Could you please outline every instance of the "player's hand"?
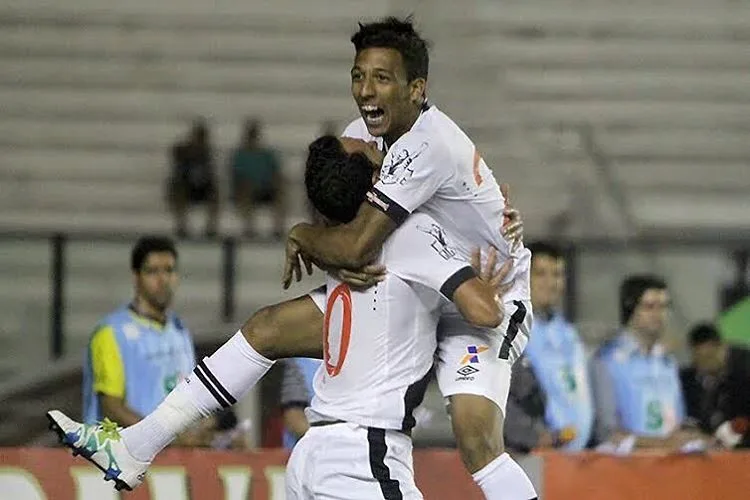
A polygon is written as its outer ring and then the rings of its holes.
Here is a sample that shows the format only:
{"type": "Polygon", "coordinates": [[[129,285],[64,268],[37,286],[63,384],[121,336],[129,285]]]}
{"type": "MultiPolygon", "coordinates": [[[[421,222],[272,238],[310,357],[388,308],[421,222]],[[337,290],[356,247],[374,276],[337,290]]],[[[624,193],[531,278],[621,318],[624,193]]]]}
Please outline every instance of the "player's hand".
{"type": "Polygon", "coordinates": [[[503,212],[503,224],[501,228],[501,233],[505,239],[511,242],[511,251],[515,250],[522,241],[524,226],[520,212],[512,206],[510,199],[509,185],[504,183],[500,187],[501,192],[505,200],[505,208],[503,212]]]}
{"type": "Polygon", "coordinates": [[[313,262],[301,251],[300,247],[295,238],[295,230],[302,224],[298,224],[292,228],[288,236],[286,244],[286,259],[282,282],[284,289],[288,289],[291,284],[293,275],[297,283],[302,280],[302,263],[304,264],[307,274],[311,275],[313,271],[313,262]]]}
{"type": "Polygon", "coordinates": [[[331,271],[331,274],[341,281],[356,289],[364,289],[372,287],[385,279],[386,267],[379,264],[369,264],[358,270],[338,269],[331,271]]]}
{"type": "Polygon", "coordinates": [[[472,254],[472,258],[471,262],[472,266],[479,277],[497,291],[498,296],[502,297],[511,287],[514,281],[502,284],[510,272],[512,263],[510,259],[497,269],[497,261],[498,251],[493,247],[489,248],[486,264],[482,265],[482,260],[481,249],[477,248],[472,254]]]}

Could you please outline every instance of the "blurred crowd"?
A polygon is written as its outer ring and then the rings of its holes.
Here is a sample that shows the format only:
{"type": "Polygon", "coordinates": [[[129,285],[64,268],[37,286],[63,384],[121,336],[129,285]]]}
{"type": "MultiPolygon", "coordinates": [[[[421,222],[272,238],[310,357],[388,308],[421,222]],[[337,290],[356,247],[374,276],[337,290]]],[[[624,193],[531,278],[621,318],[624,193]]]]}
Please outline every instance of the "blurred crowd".
{"type": "MultiPolygon", "coordinates": [[[[688,453],[750,447],[750,350],[724,341],[717,325],[708,322],[695,325],[686,334],[691,361],[682,368],[678,365],[670,343],[665,341],[671,306],[669,285],[659,276],[648,274],[625,276],[619,290],[620,323],[612,327],[610,337],[599,346],[585,346],[574,324],[567,320],[562,310],[565,297],[566,257],[563,250],[549,242],[535,242],[526,246],[532,251],[531,290],[534,319],[531,337],[523,355],[515,364],[505,418],[505,446],[516,453],[555,448],[573,452],[588,449],[615,455],[625,455],[641,449],[688,453]]],[[[281,395],[282,414],[285,426],[284,445],[289,447],[308,429],[303,410],[311,402],[313,377],[319,360],[295,359],[285,361],[281,395]]],[[[738,302],[748,296],[737,294],[738,302]]]]}
{"type": "MultiPolygon", "coordinates": [[[[223,201],[233,204],[242,223],[242,236],[248,239],[258,239],[262,237],[256,226],[257,211],[260,207],[270,209],[272,217],[272,229],[270,238],[278,241],[285,235],[289,197],[283,172],[283,159],[280,152],[265,143],[263,132],[265,127],[260,119],[248,118],[243,125],[238,142],[227,156],[225,176],[216,170],[217,152],[212,141],[210,127],[206,119],[198,118],[191,125],[186,135],[171,146],[169,153],[170,170],[166,185],[166,200],[173,216],[176,235],[181,238],[189,236],[188,214],[191,208],[202,205],[206,211],[205,237],[213,238],[219,234],[220,210],[223,201]],[[226,189],[222,189],[221,178],[226,178],[226,189]]],[[[321,135],[337,134],[336,123],[326,120],[321,127],[321,135]]]]}

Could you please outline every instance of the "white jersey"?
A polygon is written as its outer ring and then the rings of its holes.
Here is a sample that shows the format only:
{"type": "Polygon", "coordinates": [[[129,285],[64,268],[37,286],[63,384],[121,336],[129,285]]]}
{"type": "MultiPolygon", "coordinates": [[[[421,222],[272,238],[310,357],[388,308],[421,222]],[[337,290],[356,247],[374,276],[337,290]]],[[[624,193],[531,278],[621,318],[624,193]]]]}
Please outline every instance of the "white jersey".
{"type": "MultiPolygon", "coordinates": [[[[399,225],[415,210],[428,214],[455,237],[455,244],[461,255],[468,259],[475,248],[487,248],[492,245],[499,250],[499,265],[510,258],[514,262],[506,281],[515,280],[513,286],[504,297],[505,302],[530,300],[529,277],[531,253],[520,245],[514,252],[501,234],[505,202],[497,182],[472,141],[450,118],[432,105],[421,114],[409,132],[405,134],[390,147],[384,160],[379,180],[368,195],[369,202],[390,216],[399,225]]],[[[359,118],[347,127],[342,135],[383,144],[382,140],[369,135],[363,119],[359,118]]]]}
{"type": "Polygon", "coordinates": [[[387,269],[385,280],[377,285],[366,290],[355,290],[331,277],[327,280],[324,332],[324,360],[314,378],[314,396],[307,412],[310,422],[340,420],[370,427],[408,431],[414,426],[413,410],[422,402],[437,343],[436,331],[441,309],[452,297],[459,285],[476,275],[470,265],[452,246],[448,237],[438,224],[426,214],[414,214],[386,240],[379,260],[387,269]]]}

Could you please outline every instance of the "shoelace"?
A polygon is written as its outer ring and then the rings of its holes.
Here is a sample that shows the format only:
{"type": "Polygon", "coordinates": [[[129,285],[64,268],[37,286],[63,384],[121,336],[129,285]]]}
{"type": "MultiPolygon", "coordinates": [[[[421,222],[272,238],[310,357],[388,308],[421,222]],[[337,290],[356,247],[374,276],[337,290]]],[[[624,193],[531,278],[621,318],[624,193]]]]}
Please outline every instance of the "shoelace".
{"type": "Polygon", "coordinates": [[[118,424],[105,417],[103,421],[98,424],[101,428],[101,432],[102,436],[114,441],[119,441],[120,439],[119,428],[118,424]]]}

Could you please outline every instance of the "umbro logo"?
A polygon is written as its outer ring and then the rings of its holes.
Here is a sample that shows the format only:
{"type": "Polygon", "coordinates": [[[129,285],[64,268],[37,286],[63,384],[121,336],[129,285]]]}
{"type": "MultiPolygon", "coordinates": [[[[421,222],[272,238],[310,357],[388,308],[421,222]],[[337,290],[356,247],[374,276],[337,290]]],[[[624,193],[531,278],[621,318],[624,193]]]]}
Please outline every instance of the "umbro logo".
{"type": "Polygon", "coordinates": [[[478,372],[480,370],[470,365],[466,365],[457,370],[458,374],[464,377],[467,377],[478,372]]]}

